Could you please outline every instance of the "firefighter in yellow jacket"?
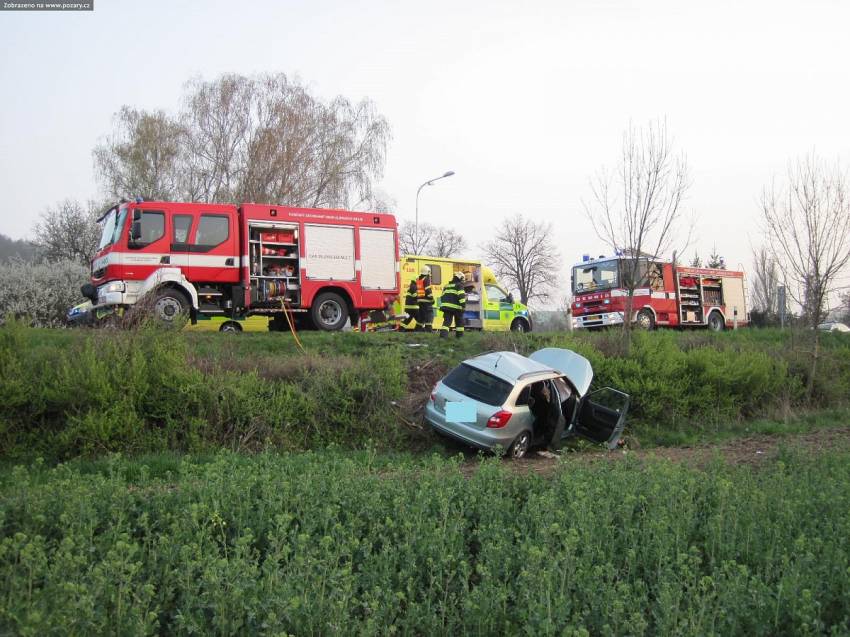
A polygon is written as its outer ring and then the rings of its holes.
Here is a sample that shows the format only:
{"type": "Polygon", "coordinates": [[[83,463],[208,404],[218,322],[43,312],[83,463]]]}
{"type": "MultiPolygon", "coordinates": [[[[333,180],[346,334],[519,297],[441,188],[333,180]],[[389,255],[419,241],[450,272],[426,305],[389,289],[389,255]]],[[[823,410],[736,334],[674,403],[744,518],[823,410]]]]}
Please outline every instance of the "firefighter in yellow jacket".
{"type": "Polygon", "coordinates": [[[416,330],[432,331],[432,326],[434,311],[434,302],[431,279],[431,271],[429,266],[423,265],[420,271],[420,276],[415,280],[418,309],[416,330]]]}
{"type": "Polygon", "coordinates": [[[441,339],[448,336],[453,323],[457,339],[463,337],[464,329],[463,315],[466,302],[466,295],[464,287],[465,277],[464,272],[456,272],[452,280],[443,288],[443,292],[440,303],[440,308],[443,314],[443,321],[440,335],[441,339]]]}
{"type": "Polygon", "coordinates": [[[419,312],[419,308],[417,288],[417,284],[416,279],[412,279],[409,285],[404,298],[404,304],[403,309],[407,316],[400,322],[407,327],[411,327],[411,323],[417,320],[419,312]]]}

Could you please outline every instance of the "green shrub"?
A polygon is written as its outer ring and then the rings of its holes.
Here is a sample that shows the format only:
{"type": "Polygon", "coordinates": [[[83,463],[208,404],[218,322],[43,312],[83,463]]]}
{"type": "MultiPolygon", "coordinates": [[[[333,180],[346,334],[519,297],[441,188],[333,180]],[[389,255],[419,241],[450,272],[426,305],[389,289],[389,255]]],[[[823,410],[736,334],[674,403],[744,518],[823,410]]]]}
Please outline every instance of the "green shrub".
{"type": "Polygon", "coordinates": [[[6,404],[0,418],[0,454],[59,459],[112,451],[206,450],[219,447],[254,451],[269,445],[280,449],[299,450],[337,445],[354,447],[407,448],[424,440],[421,432],[403,422],[417,422],[432,385],[445,371],[466,358],[487,350],[514,350],[525,354],[546,346],[571,348],[590,359],[595,372],[594,387],[613,386],[633,396],[627,423],[629,433],[645,440],[694,440],[703,435],[733,428],[754,419],[785,417],[795,408],[846,408],[850,394],[850,339],[840,334],[824,334],[815,386],[815,406],[803,401],[809,367],[810,335],[776,330],[740,330],[734,333],[674,332],[636,333],[628,356],[624,355],[620,332],[530,335],[477,333],[449,343],[424,334],[302,334],[309,354],[301,354],[286,334],[243,334],[238,338],[147,330],[123,332],[30,329],[13,321],[0,329],[0,388],[6,404]]]}

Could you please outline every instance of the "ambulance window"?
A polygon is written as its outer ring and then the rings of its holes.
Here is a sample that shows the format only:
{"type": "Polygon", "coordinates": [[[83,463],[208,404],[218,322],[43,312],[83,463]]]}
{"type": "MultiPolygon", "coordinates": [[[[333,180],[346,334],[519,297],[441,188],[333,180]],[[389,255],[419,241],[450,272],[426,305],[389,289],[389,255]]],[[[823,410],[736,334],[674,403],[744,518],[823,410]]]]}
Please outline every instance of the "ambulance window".
{"type": "Polygon", "coordinates": [[[200,246],[213,247],[219,245],[224,242],[229,238],[229,221],[228,217],[224,215],[202,214],[200,220],[195,239],[195,245],[200,246]]]}
{"type": "Polygon", "coordinates": [[[141,246],[148,245],[162,238],[165,232],[165,213],[160,211],[142,211],[139,218],[140,228],[139,239],[135,242],[135,246],[141,246]]]}
{"type": "Polygon", "coordinates": [[[191,229],[193,216],[191,215],[178,214],[173,216],[173,233],[172,242],[178,244],[183,244],[188,243],[189,234],[191,229]]]}
{"type": "Polygon", "coordinates": [[[431,281],[432,285],[441,285],[442,278],[441,275],[441,266],[434,264],[427,264],[431,271],[431,281]]]}
{"type": "Polygon", "coordinates": [[[487,295],[489,300],[495,302],[501,302],[506,300],[507,298],[501,289],[495,286],[491,285],[486,285],[487,295]]]}

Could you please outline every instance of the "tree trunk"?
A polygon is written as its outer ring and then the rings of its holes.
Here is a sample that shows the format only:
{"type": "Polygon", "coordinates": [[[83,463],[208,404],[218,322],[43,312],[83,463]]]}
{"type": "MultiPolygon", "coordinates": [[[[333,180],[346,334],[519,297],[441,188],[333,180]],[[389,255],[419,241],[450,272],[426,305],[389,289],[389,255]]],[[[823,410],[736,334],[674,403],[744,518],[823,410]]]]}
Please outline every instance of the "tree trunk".
{"type": "Polygon", "coordinates": [[[813,396],[814,384],[815,377],[817,370],[817,366],[819,355],[819,331],[816,324],[814,327],[814,344],[810,372],[807,384],[807,403],[811,404],[813,396]]]}
{"type": "Polygon", "coordinates": [[[625,354],[628,355],[630,351],[632,331],[632,323],[631,319],[633,312],[633,290],[629,290],[627,296],[626,303],[626,307],[623,318],[623,337],[625,354]]]}

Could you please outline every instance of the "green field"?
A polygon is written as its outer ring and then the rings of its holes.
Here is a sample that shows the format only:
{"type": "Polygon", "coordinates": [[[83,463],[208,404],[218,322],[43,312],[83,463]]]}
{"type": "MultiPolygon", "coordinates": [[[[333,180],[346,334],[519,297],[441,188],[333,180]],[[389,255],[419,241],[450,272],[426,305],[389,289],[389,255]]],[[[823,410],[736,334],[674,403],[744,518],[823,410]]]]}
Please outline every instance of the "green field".
{"type": "Polygon", "coordinates": [[[166,456],[135,460],[114,457],[47,468],[38,464],[3,472],[0,490],[2,509],[0,633],[30,635],[69,634],[409,634],[726,635],[847,634],[850,629],[850,452],[843,450],[812,458],[786,450],[761,470],[713,464],[703,471],[659,461],[566,462],[549,478],[517,476],[497,459],[483,461],[471,477],[453,460],[360,452],[263,453],[254,457],[224,452],[205,458],[166,456]]]}
{"type": "Polygon", "coordinates": [[[12,322],[0,329],[0,452],[0,634],[277,634],[842,635],[850,633],[850,455],[846,432],[850,392],[850,339],[825,334],[813,402],[805,399],[810,334],[761,331],[638,334],[627,356],[618,334],[470,334],[458,342],[420,334],[303,334],[304,354],[289,335],[37,330],[12,322]],[[421,423],[421,409],[435,381],[460,360],[483,351],[508,349],[526,353],[547,346],[570,347],[590,358],[596,373],[595,386],[614,385],[634,396],[626,434],[632,451],[610,455],[567,453],[540,475],[529,465],[467,453],[434,438],[421,423]],[[653,459],[651,446],[745,440],[754,433],[784,436],[765,453],[758,445],[726,460],[706,454],[676,463],[653,459]]]}

